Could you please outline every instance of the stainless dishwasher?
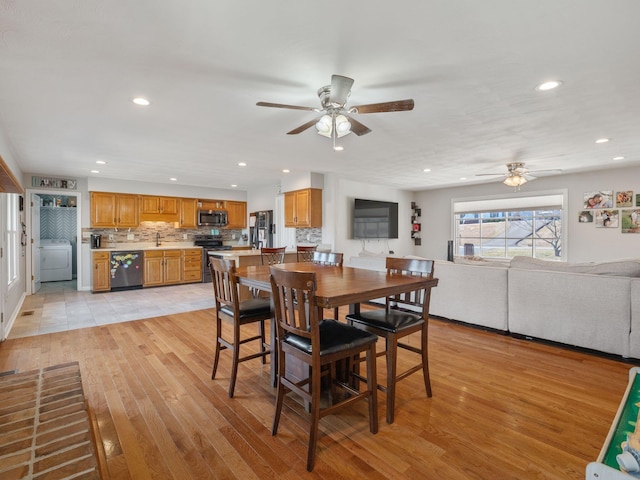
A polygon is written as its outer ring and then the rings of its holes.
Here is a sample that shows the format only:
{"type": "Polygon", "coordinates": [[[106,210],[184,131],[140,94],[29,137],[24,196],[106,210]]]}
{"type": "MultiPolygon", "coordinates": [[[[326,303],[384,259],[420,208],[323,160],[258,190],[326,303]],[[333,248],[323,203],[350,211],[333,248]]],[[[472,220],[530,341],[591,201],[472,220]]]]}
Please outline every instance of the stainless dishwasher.
{"type": "Polygon", "coordinates": [[[134,289],[142,288],[143,284],[143,251],[113,251],[110,256],[111,291],[134,289]]]}

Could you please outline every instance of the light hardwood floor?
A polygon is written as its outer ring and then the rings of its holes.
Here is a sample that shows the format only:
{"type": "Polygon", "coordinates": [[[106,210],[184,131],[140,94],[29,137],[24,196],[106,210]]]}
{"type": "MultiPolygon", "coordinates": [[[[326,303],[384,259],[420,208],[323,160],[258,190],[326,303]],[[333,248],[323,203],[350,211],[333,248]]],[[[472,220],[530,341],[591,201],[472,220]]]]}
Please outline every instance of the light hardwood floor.
{"type": "MultiPolygon", "coordinates": [[[[305,469],[309,419],[300,404],[288,398],[277,437],[270,436],[275,391],[269,386],[269,366],[256,361],[241,363],[235,398],[227,398],[230,357],[223,351],[217,380],[211,381],[214,318],[212,309],[8,340],[0,345],[0,371],[34,369],[76,360],[80,362],[85,395],[94,418],[106,479],[191,479],[226,478],[253,479],[343,478],[474,479],[583,479],[586,464],[596,458],[627,383],[629,364],[479,330],[439,320],[430,320],[430,358],[433,398],[426,398],[420,375],[413,375],[399,384],[395,424],[385,424],[384,394],[379,391],[380,429],[377,435],[369,433],[366,405],[360,402],[349,410],[321,420],[315,472],[308,474],[305,469]]],[[[405,364],[409,353],[401,350],[399,364],[405,364]]],[[[382,380],[385,366],[379,361],[379,375],[382,380]]]]}

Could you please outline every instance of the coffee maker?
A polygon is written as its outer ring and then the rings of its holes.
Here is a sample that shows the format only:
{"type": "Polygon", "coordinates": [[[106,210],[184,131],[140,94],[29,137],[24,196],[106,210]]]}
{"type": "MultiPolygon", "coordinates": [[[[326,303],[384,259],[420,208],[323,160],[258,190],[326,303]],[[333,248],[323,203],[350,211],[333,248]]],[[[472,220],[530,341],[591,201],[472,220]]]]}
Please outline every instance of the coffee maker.
{"type": "Polygon", "coordinates": [[[101,235],[99,234],[91,234],[91,247],[92,249],[96,249],[101,247],[101,235]]]}

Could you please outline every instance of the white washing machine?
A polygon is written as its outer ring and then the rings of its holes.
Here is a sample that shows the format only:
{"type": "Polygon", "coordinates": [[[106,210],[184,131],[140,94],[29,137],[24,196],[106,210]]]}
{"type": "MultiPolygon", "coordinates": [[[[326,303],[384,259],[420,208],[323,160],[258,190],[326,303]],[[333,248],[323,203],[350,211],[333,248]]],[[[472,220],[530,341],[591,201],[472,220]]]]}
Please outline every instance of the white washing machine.
{"type": "Polygon", "coordinates": [[[72,248],[69,240],[59,239],[40,239],[40,273],[41,281],[45,282],[67,280],[72,280],[72,248]]]}

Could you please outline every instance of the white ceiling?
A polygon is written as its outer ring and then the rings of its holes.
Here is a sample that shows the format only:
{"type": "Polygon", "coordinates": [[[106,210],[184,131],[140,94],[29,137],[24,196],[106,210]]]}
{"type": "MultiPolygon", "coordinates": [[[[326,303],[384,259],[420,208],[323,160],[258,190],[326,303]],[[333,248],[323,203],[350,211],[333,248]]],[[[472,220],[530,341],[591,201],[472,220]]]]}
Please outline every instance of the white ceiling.
{"type": "Polygon", "coordinates": [[[90,170],[98,168],[102,177],[169,183],[169,177],[177,177],[179,184],[248,190],[255,186],[280,183],[281,170],[331,172],[356,180],[411,190],[502,180],[497,177],[474,177],[478,173],[506,171],[505,164],[517,158],[532,170],[560,168],[567,173],[640,163],[640,63],[638,59],[640,2],[636,0],[488,0],[384,1],[360,0],[311,2],[296,0],[0,0],[0,125],[23,172],[76,177],[91,176],[90,170]],[[341,138],[344,152],[334,152],[329,139],[316,135],[314,127],[296,136],[285,133],[319,115],[315,112],[256,107],[258,101],[319,107],[317,92],[335,73],[355,78],[350,105],[414,98],[414,111],[360,115],[356,118],[372,129],[372,134],[341,138]],[[534,90],[537,84],[548,79],[562,79],[563,86],[547,93],[534,90]],[[140,95],[152,101],[149,107],[138,107],[130,101],[140,95]],[[599,146],[593,142],[600,137],[611,137],[611,142],[599,146]]]}

